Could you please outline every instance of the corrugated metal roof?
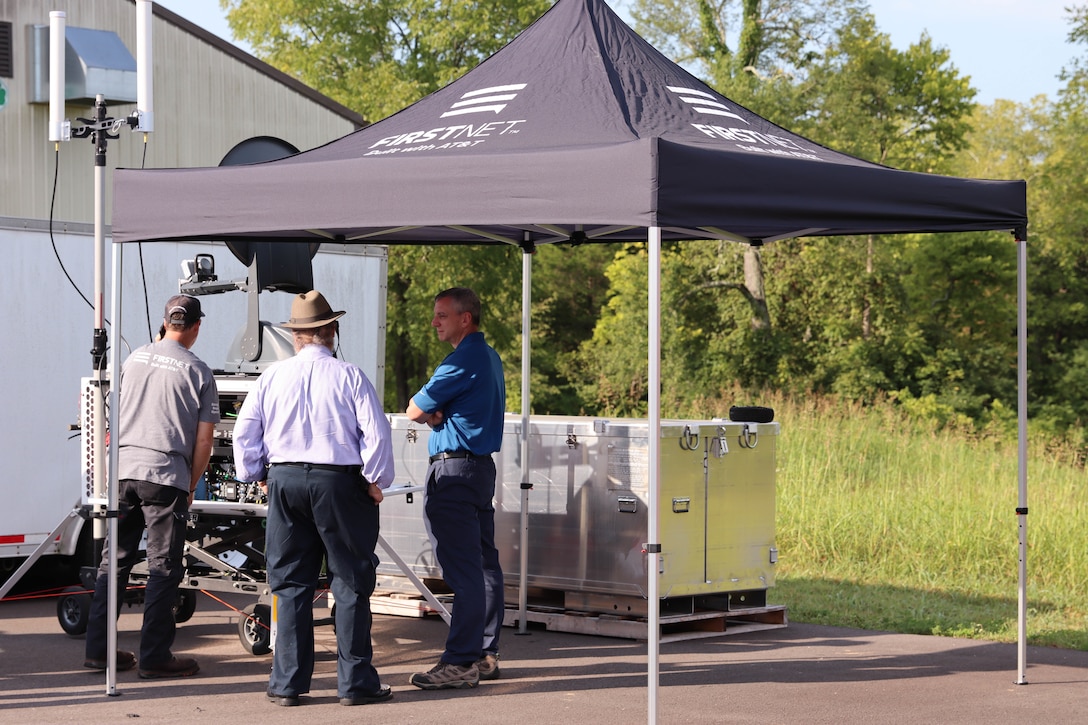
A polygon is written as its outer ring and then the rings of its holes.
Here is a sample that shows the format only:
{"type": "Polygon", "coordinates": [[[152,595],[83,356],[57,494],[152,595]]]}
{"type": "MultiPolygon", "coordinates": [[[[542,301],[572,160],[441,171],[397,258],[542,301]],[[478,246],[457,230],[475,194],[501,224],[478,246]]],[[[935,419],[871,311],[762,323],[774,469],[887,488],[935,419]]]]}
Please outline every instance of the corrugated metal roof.
{"type": "MultiPolygon", "coordinates": [[[[358,129],[370,123],[360,114],[324,95],[293,77],[261,60],[199,26],[156,3],[153,7],[153,13],[184,31],[192,34],[257,71],[291,88],[304,96],[351,121],[358,129]]],[[[134,5],[136,0],[126,0],[134,5]]]]}

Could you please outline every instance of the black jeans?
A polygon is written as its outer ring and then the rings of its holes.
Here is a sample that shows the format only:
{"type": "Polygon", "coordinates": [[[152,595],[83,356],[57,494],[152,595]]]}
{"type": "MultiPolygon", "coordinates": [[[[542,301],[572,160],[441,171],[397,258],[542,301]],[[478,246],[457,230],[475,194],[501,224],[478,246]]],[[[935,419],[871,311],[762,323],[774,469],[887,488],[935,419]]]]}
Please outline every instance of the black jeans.
{"type": "MultiPolygon", "coordinates": [[[[170,660],[176,629],[173,609],[177,601],[178,585],[184,575],[183,558],[189,492],[175,487],[136,480],[126,479],[119,482],[119,505],[117,564],[119,604],[131,569],[140,559],[139,545],[145,529],[147,533],[146,553],[149,575],[144,595],[144,614],[141,632],[139,659],[141,668],[153,668],[170,660]]],[[[90,611],[86,639],[86,654],[88,658],[105,659],[107,652],[108,566],[108,545],[103,552],[90,611]]]]}

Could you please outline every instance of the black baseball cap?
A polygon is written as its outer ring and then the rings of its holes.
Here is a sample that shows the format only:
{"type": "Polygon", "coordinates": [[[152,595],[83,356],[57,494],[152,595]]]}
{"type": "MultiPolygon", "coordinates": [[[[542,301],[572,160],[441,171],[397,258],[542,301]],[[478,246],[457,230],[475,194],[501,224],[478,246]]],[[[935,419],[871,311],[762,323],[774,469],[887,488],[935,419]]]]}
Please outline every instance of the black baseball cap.
{"type": "Polygon", "coordinates": [[[164,320],[170,324],[192,324],[204,316],[199,300],[194,296],[183,294],[172,296],[167,302],[164,313],[164,320]]]}

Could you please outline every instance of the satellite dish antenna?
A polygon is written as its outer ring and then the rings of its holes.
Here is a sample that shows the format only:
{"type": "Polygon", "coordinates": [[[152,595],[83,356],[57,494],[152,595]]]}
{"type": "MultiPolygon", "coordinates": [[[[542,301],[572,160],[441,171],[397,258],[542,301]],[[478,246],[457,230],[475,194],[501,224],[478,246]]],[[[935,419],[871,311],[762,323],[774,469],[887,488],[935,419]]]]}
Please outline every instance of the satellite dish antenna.
{"type": "Polygon", "coordinates": [[[287,141],[271,136],[257,136],[242,141],[235,145],[222,159],[218,166],[230,166],[257,163],[280,159],[298,153],[299,149],[287,141]]]}
{"type": "MultiPolygon", "coordinates": [[[[234,256],[247,267],[247,285],[248,307],[246,327],[241,338],[240,353],[244,361],[252,363],[260,360],[267,323],[260,322],[258,295],[263,290],[303,293],[313,288],[312,259],[320,247],[320,243],[251,241],[247,240],[226,240],[225,244],[234,256]]],[[[257,136],[238,143],[224,157],[218,166],[229,166],[253,164],[276,160],[298,153],[299,149],[284,140],[269,136],[257,136]]]]}

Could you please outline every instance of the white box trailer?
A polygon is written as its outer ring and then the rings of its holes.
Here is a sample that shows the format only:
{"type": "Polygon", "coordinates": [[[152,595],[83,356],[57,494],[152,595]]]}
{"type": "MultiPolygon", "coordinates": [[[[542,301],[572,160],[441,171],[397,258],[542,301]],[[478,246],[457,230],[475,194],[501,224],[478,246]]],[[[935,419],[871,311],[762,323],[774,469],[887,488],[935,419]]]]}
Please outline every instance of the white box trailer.
{"type": "MultiPolygon", "coordinates": [[[[93,309],[72,286],[76,285],[89,300],[93,289],[93,229],[88,225],[72,225],[50,232],[41,221],[0,218],[0,240],[15,268],[9,269],[7,320],[10,331],[2,345],[9,415],[3,438],[6,502],[0,509],[0,587],[25,559],[46,543],[43,555],[72,557],[79,551],[83,519],[76,514],[83,490],[82,449],[79,432],[81,381],[92,373],[93,309]]],[[[341,356],[359,365],[381,390],[384,374],[387,250],[382,246],[324,244],[312,261],[314,286],[324,292],[335,307],[349,311],[341,322],[341,356]]],[[[108,323],[109,344],[123,344],[122,358],[132,349],[148,342],[160,327],[164,301],[178,292],[183,262],[201,254],[213,254],[219,280],[246,279],[246,269],[223,244],[194,242],[158,243],[123,248],[121,336],[108,323]]],[[[215,370],[224,369],[233,342],[247,324],[248,299],[243,291],[202,296],[206,318],[193,351],[215,370]]],[[[261,319],[277,323],[288,318],[293,294],[266,291],[259,296],[261,319]]],[[[107,294],[105,315],[112,320],[107,294]]]]}

